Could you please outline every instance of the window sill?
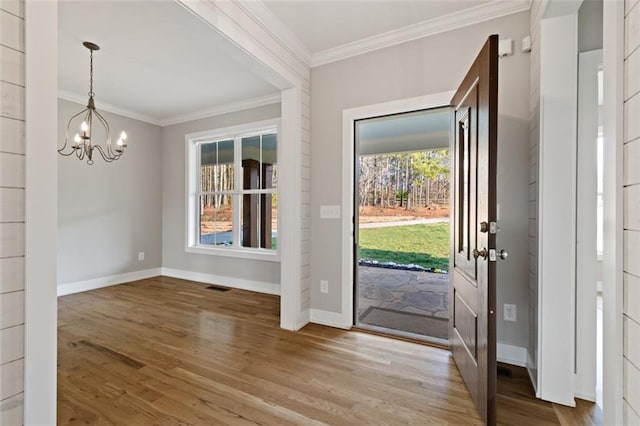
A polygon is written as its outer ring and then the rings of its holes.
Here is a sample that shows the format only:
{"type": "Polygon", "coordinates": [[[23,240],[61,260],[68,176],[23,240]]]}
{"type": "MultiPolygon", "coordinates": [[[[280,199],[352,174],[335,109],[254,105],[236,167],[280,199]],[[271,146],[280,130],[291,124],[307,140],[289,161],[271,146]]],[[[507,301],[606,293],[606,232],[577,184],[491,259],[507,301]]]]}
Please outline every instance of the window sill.
{"type": "Polygon", "coordinates": [[[278,250],[274,250],[273,252],[267,252],[266,250],[254,249],[249,249],[243,248],[243,249],[228,247],[223,248],[203,246],[187,246],[184,252],[191,253],[225,257],[229,257],[252,260],[256,260],[270,262],[280,262],[280,255],[278,250]]]}

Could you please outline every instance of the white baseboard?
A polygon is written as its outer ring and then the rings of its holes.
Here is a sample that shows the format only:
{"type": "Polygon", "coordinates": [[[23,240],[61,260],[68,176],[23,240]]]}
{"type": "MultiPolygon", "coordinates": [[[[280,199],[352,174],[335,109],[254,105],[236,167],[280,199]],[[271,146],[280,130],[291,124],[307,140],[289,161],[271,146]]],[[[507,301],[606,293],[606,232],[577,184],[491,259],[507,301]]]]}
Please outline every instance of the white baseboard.
{"type": "Polygon", "coordinates": [[[97,278],[88,280],[65,283],[57,285],[57,296],[63,296],[86,291],[120,284],[129,282],[153,277],[161,275],[161,268],[152,268],[150,269],[144,270],[97,278]]]}
{"type": "Polygon", "coordinates": [[[503,363],[523,367],[527,367],[527,349],[523,347],[516,346],[498,342],[497,345],[497,361],[503,363]]]}
{"type": "Polygon", "coordinates": [[[536,397],[540,397],[538,396],[537,375],[535,378],[532,369],[535,367],[532,359],[529,353],[529,351],[527,351],[527,371],[529,375],[531,383],[533,387],[536,394],[536,397]]]}
{"type": "Polygon", "coordinates": [[[280,284],[268,283],[225,276],[182,270],[163,267],[161,267],[161,275],[176,278],[217,285],[268,294],[276,295],[280,295],[280,284]]]}
{"type": "Polygon", "coordinates": [[[293,331],[297,331],[301,329],[308,324],[309,324],[310,320],[310,309],[305,309],[305,310],[301,312],[298,318],[295,330],[293,331]]]}
{"type": "Polygon", "coordinates": [[[596,396],[595,392],[587,392],[585,393],[577,391],[575,393],[575,398],[576,398],[592,402],[596,402],[596,396]]]}
{"type": "Polygon", "coordinates": [[[352,321],[344,316],[342,313],[331,312],[312,308],[310,311],[310,321],[313,323],[329,326],[331,327],[344,329],[349,330],[352,326],[352,321]]]}

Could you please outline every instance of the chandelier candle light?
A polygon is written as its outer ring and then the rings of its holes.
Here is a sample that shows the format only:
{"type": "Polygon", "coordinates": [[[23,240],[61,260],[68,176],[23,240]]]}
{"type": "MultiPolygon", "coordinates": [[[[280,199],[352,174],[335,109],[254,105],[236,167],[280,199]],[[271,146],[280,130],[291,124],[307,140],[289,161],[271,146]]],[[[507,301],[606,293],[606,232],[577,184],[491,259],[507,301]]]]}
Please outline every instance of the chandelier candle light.
{"type": "Polygon", "coordinates": [[[90,52],[90,67],[89,90],[88,94],[89,98],[87,107],[83,110],[71,117],[67,126],[64,145],[57,151],[64,156],[70,156],[75,154],[78,159],[82,160],[87,159],[87,164],[91,165],[94,163],[93,158],[94,151],[98,152],[105,162],[111,162],[119,159],[127,146],[126,142],[127,134],[122,131],[114,149],[112,144],[109,125],[106,120],[96,109],[94,100],[95,94],[93,90],[93,52],[99,50],[99,45],[86,41],[82,43],[90,52]],[[104,129],[106,137],[106,143],[104,147],[95,143],[92,139],[94,128],[94,116],[104,129]],[[74,120],[82,116],[83,120],[80,126],[80,133],[76,133],[73,139],[73,143],[69,144],[69,134],[73,133],[70,129],[74,120]]]}

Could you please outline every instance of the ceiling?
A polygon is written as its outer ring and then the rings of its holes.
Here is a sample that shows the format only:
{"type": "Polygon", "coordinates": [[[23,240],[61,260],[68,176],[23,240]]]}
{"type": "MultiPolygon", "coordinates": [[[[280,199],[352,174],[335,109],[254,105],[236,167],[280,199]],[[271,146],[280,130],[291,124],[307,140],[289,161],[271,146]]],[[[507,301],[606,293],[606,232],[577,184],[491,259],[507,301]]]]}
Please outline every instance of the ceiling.
{"type": "MultiPolygon", "coordinates": [[[[60,0],[58,4],[59,36],[59,83],[60,97],[85,104],[88,87],[88,52],[82,45],[82,41],[93,41],[102,48],[94,54],[94,86],[97,107],[160,125],[165,125],[279,101],[279,90],[265,79],[262,66],[174,0],[131,0],[121,1],[99,0],[84,1],[60,0]]],[[[242,0],[248,13],[291,49],[309,66],[320,65],[376,49],[527,9],[529,0],[242,0]]]]}
{"type": "Polygon", "coordinates": [[[451,122],[451,113],[449,107],[440,108],[356,121],[356,135],[359,155],[370,155],[392,153],[420,151],[424,150],[448,148],[451,122]]]}
{"type": "Polygon", "coordinates": [[[89,55],[82,41],[93,41],[102,48],[94,54],[94,89],[98,108],[109,104],[134,113],[152,122],[164,122],[174,117],[208,109],[218,105],[226,105],[274,94],[279,92],[276,88],[251,72],[237,49],[228,41],[174,1],[60,1],[58,10],[59,28],[59,89],[69,98],[77,97],[85,103],[88,90],[89,55]]]}
{"type": "Polygon", "coordinates": [[[348,0],[338,1],[316,0],[303,1],[297,0],[264,0],[265,4],[276,17],[289,28],[308,50],[313,54],[383,33],[455,13],[491,2],[487,0],[428,0],[418,1],[394,0],[378,1],[348,0]]]}

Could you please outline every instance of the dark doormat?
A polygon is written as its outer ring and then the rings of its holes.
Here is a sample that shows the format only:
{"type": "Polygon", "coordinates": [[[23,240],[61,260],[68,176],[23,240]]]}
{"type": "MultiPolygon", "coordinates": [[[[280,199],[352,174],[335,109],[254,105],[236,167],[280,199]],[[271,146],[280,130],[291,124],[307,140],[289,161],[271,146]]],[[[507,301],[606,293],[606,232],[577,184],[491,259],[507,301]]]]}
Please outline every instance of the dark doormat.
{"type": "Polygon", "coordinates": [[[413,313],[404,312],[378,307],[370,307],[360,316],[360,322],[369,325],[418,334],[443,339],[448,339],[448,319],[413,313]]]}

